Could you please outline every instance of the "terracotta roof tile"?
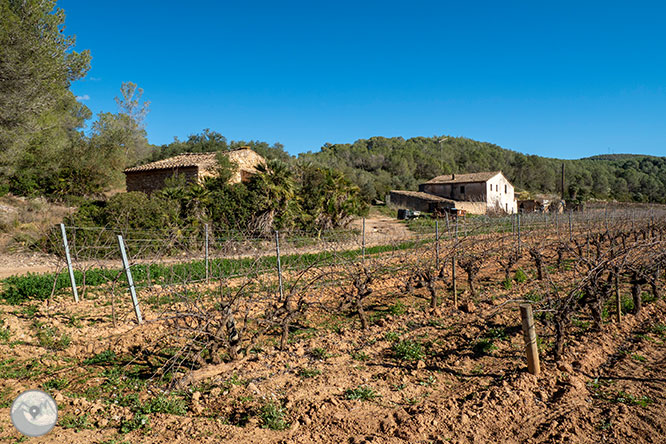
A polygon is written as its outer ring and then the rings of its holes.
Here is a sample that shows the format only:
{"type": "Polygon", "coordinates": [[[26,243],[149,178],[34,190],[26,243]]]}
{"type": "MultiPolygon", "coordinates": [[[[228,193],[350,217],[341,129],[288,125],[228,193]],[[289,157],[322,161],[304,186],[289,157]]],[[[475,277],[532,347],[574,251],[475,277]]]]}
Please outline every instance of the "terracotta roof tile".
{"type": "Polygon", "coordinates": [[[425,200],[429,202],[440,202],[455,203],[456,201],[438,196],[422,192],[412,191],[395,190],[391,190],[391,193],[404,196],[417,198],[425,200]]]}
{"type": "Polygon", "coordinates": [[[199,167],[208,168],[214,166],[217,162],[216,157],[218,153],[212,152],[214,153],[186,153],[165,159],[134,167],[125,169],[124,172],[133,172],[166,169],[193,167],[199,167]]]}
{"type": "Polygon", "coordinates": [[[460,183],[464,183],[485,182],[497,175],[501,173],[501,171],[493,171],[489,172],[483,172],[463,174],[457,174],[453,175],[449,174],[436,177],[426,182],[428,184],[441,184],[460,183]]]}

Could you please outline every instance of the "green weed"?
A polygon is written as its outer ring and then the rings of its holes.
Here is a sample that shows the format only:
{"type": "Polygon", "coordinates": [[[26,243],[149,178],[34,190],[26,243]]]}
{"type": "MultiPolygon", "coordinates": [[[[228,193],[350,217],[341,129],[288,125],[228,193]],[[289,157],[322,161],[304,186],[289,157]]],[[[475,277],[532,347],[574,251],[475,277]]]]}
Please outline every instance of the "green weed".
{"type": "Polygon", "coordinates": [[[524,271],[520,268],[517,268],[519,269],[515,272],[514,279],[515,281],[519,283],[523,283],[527,281],[527,276],[524,271]]]}
{"type": "Polygon", "coordinates": [[[259,416],[262,422],[262,427],[274,430],[284,430],[289,427],[289,423],[286,420],[286,412],[283,406],[275,401],[265,403],[261,408],[259,416]]]}
{"type": "Polygon", "coordinates": [[[378,395],[375,390],[367,386],[362,385],[355,388],[346,390],[345,395],[346,399],[353,400],[361,400],[365,401],[367,400],[371,400],[377,397],[378,395]]]}
{"type": "Polygon", "coordinates": [[[306,378],[311,378],[317,376],[321,374],[321,370],[315,369],[301,368],[298,372],[298,376],[305,379],[306,378]]]}
{"type": "Polygon", "coordinates": [[[402,340],[393,344],[392,351],[395,357],[403,361],[417,361],[422,359],[425,357],[425,353],[421,344],[415,341],[408,339],[402,340]]]}

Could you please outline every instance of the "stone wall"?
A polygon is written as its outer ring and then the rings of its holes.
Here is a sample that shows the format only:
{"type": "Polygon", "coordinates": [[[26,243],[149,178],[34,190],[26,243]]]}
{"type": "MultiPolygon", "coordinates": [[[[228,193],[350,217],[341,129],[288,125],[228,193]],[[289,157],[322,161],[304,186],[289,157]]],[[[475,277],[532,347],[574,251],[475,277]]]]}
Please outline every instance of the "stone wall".
{"type": "Polygon", "coordinates": [[[250,149],[240,149],[229,152],[227,155],[230,161],[237,165],[237,169],[230,179],[230,183],[247,182],[251,176],[257,172],[256,166],[261,165],[266,165],[266,162],[264,158],[250,149]]]}
{"type": "Polygon", "coordinates": [[[390,204],[397,207],[402,208],[425,212],[433,212],[438,207],[443,208],[448,207],[450,208],[454,206],[454,202],[421,192],[403,191],[393,190],[390,194],[390,204]]]}
{"type": "Polygon", "coordinates": [[[166,180],[177,175],[184,176],[186,181],[189,183],[199,180],[198,167],[183,167],[175,169],[165,169],[153,170],[130,172],[126,172],[126,186],[128,192],[135,191],[141,191],[149,194],[154,191],[164,188],[166,180]]]}

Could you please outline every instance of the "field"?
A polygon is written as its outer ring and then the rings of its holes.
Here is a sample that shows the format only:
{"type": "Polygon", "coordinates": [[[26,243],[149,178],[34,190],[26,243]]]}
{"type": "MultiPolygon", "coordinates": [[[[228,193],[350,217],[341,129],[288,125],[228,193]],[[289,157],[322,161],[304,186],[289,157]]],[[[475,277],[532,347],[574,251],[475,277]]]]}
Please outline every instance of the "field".
{"type": "Polygon", "coordinates": [[[112,239],[80,237],[71,247],[80,271],[91,274],[77,304],[66,284],[43,286],[35,275],[15,281],[11,301],[0,305],[0,442],[21,442],[8,417],[9,404],[21,390],[40,387],[52,393],[60,408],[60,422],[53,432],[33,442],[111,443],[222,442],[341,442],[358,443],[531,442],[535,443],[664,442],[666,438],[666,309],[663,293],[666,225],[661,213],[639,218],[599,213],[567,223],[566,216],[523,221],[520,234],[514,220],[470,220],[456,229],[452,221],[435,235],[429,222],[420,224],[421,231],[403,239],[367,236],[365,247],[348,236],[310,240],[291,235],[281,240],[281,260],[277,262],[272,239],[213,240],[208,270],[191,245],[179,263],[173,261],[174,244],[163,239],[151,244],[127,236],[143,321],[138,325],[124,277],[110,256],[89,253],[110,250],[112,239]],[[542,372],[537,376],[528,373],[518,304],[529,303],[534,307],[542,372]],[[458,268],[453,297],[453,260],[458,268]]]}

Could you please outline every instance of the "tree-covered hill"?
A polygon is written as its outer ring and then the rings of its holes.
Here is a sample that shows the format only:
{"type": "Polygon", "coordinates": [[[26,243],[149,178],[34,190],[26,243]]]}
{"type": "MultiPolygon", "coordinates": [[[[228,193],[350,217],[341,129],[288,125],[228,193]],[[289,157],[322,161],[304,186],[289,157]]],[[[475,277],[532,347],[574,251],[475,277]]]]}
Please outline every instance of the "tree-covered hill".
{"type": "Polygon", "coordinates": [[[634,155],[607,155],[575,160],[563,160],[523,154],[489,143],[476,141],[467,138],[442,136],[429,138],[417,137],[409,139],[376,137],[358,140],[351,144],[327,144],[317,153],[310,152],[299,155],[299,160],[327,166],[340,170],[360,187],[366,199],[382,198],[392,189],[403,189],[416,190],[419,183],[441,174],[501,170],[516,187],[532,192],[560,193],[561,167],[564,163],[566,172],[565,197],[572,201],[592,198],[631,201],[666,203],[666,157],[634,155]]]}

